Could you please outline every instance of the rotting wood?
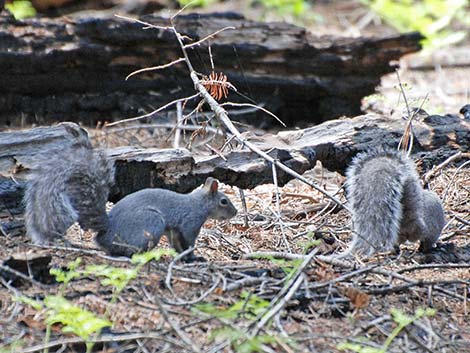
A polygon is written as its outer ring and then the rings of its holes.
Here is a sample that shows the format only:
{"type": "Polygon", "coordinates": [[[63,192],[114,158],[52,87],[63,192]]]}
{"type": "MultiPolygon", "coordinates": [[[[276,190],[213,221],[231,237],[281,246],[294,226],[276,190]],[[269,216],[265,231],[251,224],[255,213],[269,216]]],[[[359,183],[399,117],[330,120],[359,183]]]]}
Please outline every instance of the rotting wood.
{"type": "MultiPolygon", "coordinates": [[[[209,175],[227,184],[245,189],[272,182],[272,171],[270,163],[249,150],[235,150],[224,155],[199,156],[193,155],[186,149],[145,149],[130,147],[109,150],[109,154],[116,162],[116,180],[110,200],[115,201],[130,193],[146,187],[162,187],[181,192],[187,192],[202,184],[209,175]]],[[[370,114],[350,119],[341,119],[327,122],[308,129],[281,132],[275,135],[269,135],[248,137],[251,143],[300,174],[312,168],[318,160],[329,170],[343,173],[353,156],[358,152],[378,146],[387,145],[393,148],[397,146],[405,124],[405,120],[370,114]]],[[[413,123],[415,138],[414,148],[415,156],[420,158],[422,170],[427,170],[452,155],[459,149],[464,152],[470,151],[470,122],[453,115],[440,116],[434,115],[413,123]]],[[[7,176],[14,172],[16,181],[23,179],[36,153],[45,153],[48,143],[54,144],[58,141],[72,141],[66,130],[59,126],[50,128],[54,133],[46,133],[47,128],[40,128],[18,132],[0,134],[2,145],[0,156],[0,175],[7,176]],[[59,130],[65,135],[51,140],[49,136],[59,134],[59,130]],[[16,142],[20,132],[23,138],[20,148],[16,142]],[[8,146],[9,136],[13,136],[11,150],[8,146]],[[41,134],[46,136],[43,142],[40,138],[41,134]]],[[[278,182],[281,186],[293,178],[279,169],[277,172],[278,182]]],[[[11,194],[14,190],[3,188],[11,194]]]]}
{"type": "MultiPolygon", "coordinates": [[[[146,72],[124,80],[126,76],[137,69],[165,64],[179,58],[180,50],[173,34],[164,30],[143,30],[140,25],[115,18],[90,18],[74,20],[70,18],[16,20],[4,14],[0,17],[0,71],[2,78],[0,93],[0,119],[18,127],[21,122],[45,124],[66,120],[85,123],[91,127],[100,122],[141,115],[178,98],[193,94],[193,87],[183,66],[179,65],[163,70],[146,72]]],[[[239,92],[262,104],[292,126],[304,121],[312,124],[343,115],[353,116],[360,113],[361,98],[373,93],[382,75],[393,71],[395,61],[405,54],[418,51],[421,36],[416,33],[377,38],[338,38],[327,36],[318,37],[302,28],[284,23],[264,23],[251,21],[233,13],[179,15],[175,21],[178,31],[196,41],[221,28],[232,26],[237,29],[222,32],[210,40],[216,71],[224,73],[239,92]]],[[[210,74],[207,42],[187,49],[196,70],[204,74],[210,74]]],[[[259,112],[245,118],[251,122],[277,124],[271,117],[259,112]]],[[[142,17],[145,21],[160,25],[168,25],[167,19],[151,15],[142,17]]],[[[233,92],[227,98],[231,101],[247,101],[233,92]]]]}

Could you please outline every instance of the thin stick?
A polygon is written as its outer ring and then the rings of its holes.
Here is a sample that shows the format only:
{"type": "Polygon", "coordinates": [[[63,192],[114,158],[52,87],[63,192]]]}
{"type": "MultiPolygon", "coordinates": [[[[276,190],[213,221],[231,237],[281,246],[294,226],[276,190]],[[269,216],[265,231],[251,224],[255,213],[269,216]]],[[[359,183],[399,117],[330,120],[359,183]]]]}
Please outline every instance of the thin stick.
{"type": "MultiPolygon", "coordinates": [[[[274,164],[279,168],[288,174],[310,186],[316,190],[322,193],[344,209],[349,210],[342,202],[322,188],[311,182],[301,175],[273,158],[263,151],[245,139],[231,121],[226,112],[208,92],[200,82],[194,70],[193,69],[190,73],[191,78],[196,88],[201,94],[209,105],[215,114],[224,125],[237,139],[240,143],[269,162],[274,164]]],[[[192,69],[191,63],[187,64],[192,69]]]]}
{"type": "Polygon", "coordinates": [[[240,197],[242,203],[243,213],[244,225],[247,229],[249,227],[248,220],[248,212],[244,190],[240,188],[238,188],[240,197]]]}
{"type": "Polygon", "coordinates": [[[304,269],[309,265],[311,261],[318,251],[317,248],[310,252],[307,256],[305,256],[303,261],[297,268],[295,273],[287,284],[283,288],[279,294],[273,299],[271,303],[275,303],[274,306],[264,313],[251,331],[250,336],[252,337],[256,336],[261,329],[281,310],[282,310],[290,299],[295,293],[300,286],[304,282],[303,273],[304,269]],[[284,291],[286,294],[284,295],[284,291]]]}
{"type": "Polygon", "coordinates": [[[442,198],[442,202],[444,202],[447,196],[449,190],[456,176],[462,168],[463,169],[466,165],[470,164],[470,160],[467,161],[458,167],[452,176],[450,180],[447,184],[447,186],[443,194],[442,198]]]}
{"type": "MultiPolygon", "coordinates": [[[[176,130],[177,129],[181,130],[194,131],[200,130],[202,126],[196,125],[181,125],[175,126],[175,124],[137,124],[139,125],[134,125],[118,128],[111,128],[107,131],[110,133],[117,133],[126,131],[130,130],[150,128],[172,129],[176,130]]],[[[212,133],[216,135],[224,136],[226,135],[219,130],[210,126],[206,126],[203,128],[207,131],[212,133]]]]}
{"type": "Polygon", "coordinates": [[[128,122],[134,121],[148,117],[153,115],[167,108],[172,105],[177,103],[180,102],[191,100],[199,96],[199,92],[189,97],[182,98],[174,100],[168,103],[149,113],[139,116],[131,118],[125,119],[111,123],[105,125],[105,127],[109,127],[128,122]]]}
{"type": "Polygon", "coordinates": [[[191,340],[188,336],[180,327],[177,323],[175,319],[174,321],[169,315],[163,304],[158,297],[159,296],[155,296],[153,299],[156,304],[159,308],[162,315],[166,322],[171,326],[174,331],[179,337],[187,346],[187,350],[188,349],[195,352],[201,352],[201,350],[191,340]]]}
{"type": "Polygon", "coordinates": [[[236,29],[235,27],[231,26],[227,26],[212,33],[203,38],[196,42],[189,44],[183,46],[184,49],[192,48],[192,47],[200,45],[200,44],[209,39],[226,30],[229,30],[236,29]]]}
{"type": "Polygon", "coordinates": [[[275,164],[272,164],[272,166],[273,182],[275,186],[276,206],[277,211],[275,213],[276,216],[280,227],[282,238],[283,241],[286,248],[289,252],[292,252],[292,250],[286,236],[284,225],[283,221],[281,217],[280,200],[280,195],[278,183],[277,178],[277,173],[275,164]]]}
{"type": "Polygon", "coordinates": [[[132,72],[127,76],[126,76],[125,80],[127,80],[131,77],[137,74],[148,71],[158,70],[167,68],[185,60],[184,58],[178,58],[178,59],[166,64],[161,65],[152,67],[143,68],[132,72]]]}
{"type": "Polygon", "coordinates": [[[136,22],[150,28],[164,30],[171,30],[171,27],[167,26],[160,26],[151,24],[140,20],[136,18],[129,17],[121,15],[115,14],[115,17],[129,21],[136,22]]]}
{"type": "MultiPolygon", "coordinates": [[[[177,116],[177,122],[176,126],[181,126],[183,123],[182,106],[181,102],[179,102],[176,104],[177,116]]],[[[175,149],[179,148],[181,137],[181,129],[176,129],[175,134],[174,143],[174,147],[175,149]]]]}
{"type": "Polygon", "coordinates": [[[262,111],[275,118],[279,123],[285,127],[286,127],[285,123],[278,117],[273,113],[266,109],[260,106],[254,104],[248,103],[239,103],[228,102],[220,104],[220,106],[224,106],[229,105],[227,106],[241,107],[245,106],[248,107],[252,107],[262,111]]]}
{"type": "Polygon", "coordinates": [[[433,167],[430,171],[425,174],[424,179],[424,183],[427,184],[431,178],[432,177],[440,170],[442,169],[454,161],[463,158],[470,158],[470,153],[464,153],[460,151],[459,151],[448,158],[437,166],[433,167]]]}

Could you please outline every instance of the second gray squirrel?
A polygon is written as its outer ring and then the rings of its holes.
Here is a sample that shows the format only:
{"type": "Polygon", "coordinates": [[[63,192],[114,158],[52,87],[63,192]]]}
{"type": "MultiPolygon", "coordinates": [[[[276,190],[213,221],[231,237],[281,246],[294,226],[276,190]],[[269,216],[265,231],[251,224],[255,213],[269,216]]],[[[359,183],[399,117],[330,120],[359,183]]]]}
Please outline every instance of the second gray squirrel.
{"type": "MultiPolygon", "coordinates": [[[[144,189],[128,195],[116,203],[108,215],[105,208],[111,183],[114,177],[114,168],[103,152],[94,150],[85,139],[65,151],[52,151],[53,157],[38,160],[36,167],[33,171],[25,193],[25,202],[26,206],[25,219],[27,233],[35,244],[49,244],[56,239],[64,236],[66,231],[74,222],[78,222],[84,230],[92,229],[98,233],[96,239],[99,245],[112,255],[130,256],[135,253],[147,250],[157,245],[162,235],[167,235],[171,246],[180,253],[193,246],[205,221],[210,218],[227,220],[236,215],[237,210],[227,196],[218,190],[218,181],[209,177],[203,186],[188,194],[182,194],[162,189],[144,189]]],[[[195,256],[192,252],[186,256],[185,260],[204,260],[195,256]]],[[[79,133],[87,134],[82,128],[79,133]]]]}
{"type": "MultiPolygon", "coordinates": [[[[128,195],[114,205],[110,213],[107,230],[97,234],[97,243],[114,255],[123,255],[130,256],[137,251],[149,249],[157,245],[162,235],[166,234],[170,244],[176,251],[180,253],[193,246],[205,221],[209,218],[221,220],[226,220],[234,217],[238,212],[226,195],[218,190],[218,181],[209,177],[201,188],[196,189],[188,194],[181,194],[163,189],[144,189],[128,195]]],[[[186,256],[186,260],[204,260],[200,257],[195,257],[193,252],[186,256]]]]}
{"type": "Polygon", "coordinates": [[[379,251],[390,251],[406,241],[420,241],[420,251],[429,252],[437,241],[445,224],[445,219],[442,204],[439,198],[434,192],[426,190],[422,187],[413,161],[400,152],[383,149],[376,149],[371,151],[358,154],[353,160],[346,173],[346,192],[352,214],[352,221],[353,239],[348,250],[338,257],[354,254],[365,256],[370,256],[379,251]]]}

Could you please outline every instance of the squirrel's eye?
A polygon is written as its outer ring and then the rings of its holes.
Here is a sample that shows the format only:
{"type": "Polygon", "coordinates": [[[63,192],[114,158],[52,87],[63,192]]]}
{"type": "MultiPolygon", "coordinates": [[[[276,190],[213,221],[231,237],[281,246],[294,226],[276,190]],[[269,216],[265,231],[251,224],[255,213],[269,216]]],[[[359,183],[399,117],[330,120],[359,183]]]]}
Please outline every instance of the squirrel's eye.
{"type": "Polygon", "coordinates": [[[220,205],[224,206],[228,205],[228,200],[224,198],[223,198],[221,199],[220,200],[220,205]]]}

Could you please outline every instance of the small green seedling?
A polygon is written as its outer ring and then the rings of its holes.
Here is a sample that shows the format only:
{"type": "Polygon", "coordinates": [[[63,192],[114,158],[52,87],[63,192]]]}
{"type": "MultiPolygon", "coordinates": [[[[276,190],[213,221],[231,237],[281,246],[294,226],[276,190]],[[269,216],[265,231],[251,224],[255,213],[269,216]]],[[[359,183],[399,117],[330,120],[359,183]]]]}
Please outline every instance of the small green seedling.
{"type": "Polygon", "coordinates": [[[134,254],[131,259],[131,263],[132,263],[138,266],[139,268],[143,266],[153,260],[155,261],[159,261],[163,256],[168,256],[175,257],[177,254],[175,250],[173,249],[163,249],[157,248],[159,249],[155,249],[142,253],[134,254]]]}
{"type": "MultiPolygon", "coordinates": [[[[89,341],[91,335],[95,334],[100,332],[102,328],[111,326],[113,324],[110,321],[100,318],[91,312],[83,309],[70,303],[68,300],[61,296],[49,296],[45,297],[43,302],[37,301],[25,296],[21,296],[16,299],[28,305],[38,311],[46,309],[46,322],[47,326],[44,341],[46,346],[50,339],[52,325],[57,324],[63,324],[62,332],[67,333],[72,333],[78,336],[84,340],[86,347],[86,352],[91,353],[94,343],[89,341]]],[[[45,348],[43,352],[47,353],[49,349],[45,348]]]]}
{"type": "Polygon", "coordinates": [[[117,267],[105,265],[87,265],[83,273],[87,275],[92,275],[96,277],[102,277],[101,282],[102,286],[110,286],[114,287],[116,293],[120,293],[128,284],[132,279],[135,279],[138,273],[138,268],[127,268],[117,267]]]}
{"type": "Polygon", "coordinates": [[[378,348],[373,347],[364,337],[359,339],[364,341],[364,344],[359,343],[345,342],[338,345],[337,348],[340,350],[348,350],[359,353],[386,353],[392,342],[399,334],[405,327],[409,325],[423,317],[435,315],[435,310],[430,308],[425,309],[419,308],[416,312],[414,316],[410,316],[406,314],[402,311],[398,309],[391,309],[391,315],[393,320],[397,325],[390,335],[387,338],[382,347],[378,348]]]}
{"type": "Polygon", "coordinates": [[[240,294],[240,299],[230,306],[225,308],[207,302],[195,305],[194,308],[199,311],[206,313],[206,314],[220,318],[234,320],[238,318],[244,318],[249,320],[253,320],[269,306],[270,302],[261,298],[254,294],[245,291],[240,294]]]}
{"type": "Polygon", "coordinates": [[[0,347],[0,353],[15,353],[19,351],[21,351],[21,347],[23,346],[24,342],[23,340],[15,340],[17,341],[13,341],[11,344],[0,347]]]}
{"type": "Polygon", "coordinates": [[[278,340],[282,340],[280,339],[268,334],[258,335],[249,338],[244,330],[236,329],[232,327],[225,327],[221,329],[215,330],[210,334],[209,338],[211,341],[220,340],[228,340],[231,346],[235,352],[240,353],[245,353],[264,352],[263,345],[270,344],[276,344],[278,340]]]}
{"type": "Polygon", "coordinates": [[[81,258],[78,258],[74,261],[70,262],[67,266],[67,270],[63,270],[59,268],[53,268],[49,270],[50,274],[55,276],[56,281],[63,283],[61,290],[61,294],[63,295],[64,290],[73,279],[79,278],[83,274],[77,269],[81,263],[81,258]]]}
{"type": "Polygon", "coordinates": [[[100,332],[102,328],[113,326],[110,321],[100,318],[91,312],[74,305],[61,296],[49,296],[44,299],[44,306],[48,309],[46,321],[48,325],[53,325],[59,323],[63,325],[62,332],[75,334],[85,341],[86,349],[86,353],[91,353],[94,343],[89,340],[91,336],[100,332]]]}
{"type": "Polygon", "coordinates": [[[277,258],[270,255],[260,255],[255,257],[258,259],[264,259],[269,261],[280,267],[281,270],[286,274],[286,278],[285,281],[289,281],[289,280],[293,274],[294,275],[297,269],[303,261],[302,257],[299,259],[289,260],[277,258]]]}
{"type": "Polygon", "coordinates": [[[36,11],[30,1],[26,0],[14,0],[13,2],[5,4],[5,8],[18,20],[24,19],[30,17],[32,17],[36,15],[36,11]]]}
{"type": "Polygon", "coordinates": [[[183,7],[187,6],[190,7],[206,7],[216,2],[218,0],[177,0],[180,6],[183,7]]]}

